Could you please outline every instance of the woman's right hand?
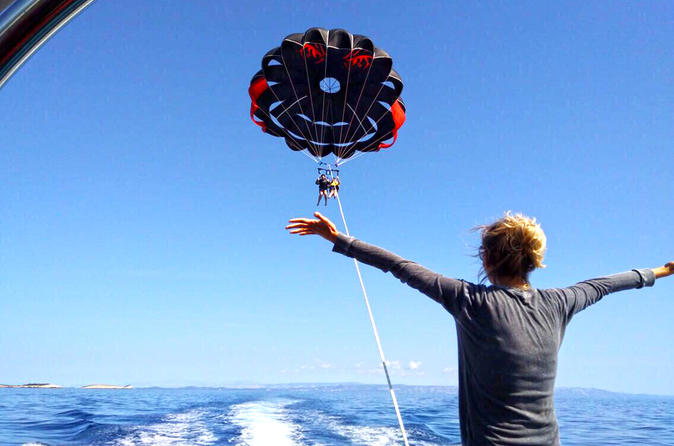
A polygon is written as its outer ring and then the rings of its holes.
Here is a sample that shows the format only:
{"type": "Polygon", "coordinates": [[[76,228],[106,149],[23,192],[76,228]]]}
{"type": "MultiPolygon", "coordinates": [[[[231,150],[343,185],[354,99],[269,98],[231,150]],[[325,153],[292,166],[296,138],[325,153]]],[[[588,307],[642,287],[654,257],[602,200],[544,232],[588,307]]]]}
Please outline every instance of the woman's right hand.
{"type": "Polygon", "coordinates": [[[653,268],[652,271],[654,272],[655,276],[656,279],[666,277],[670,275],[674,274],[674,262],[668,262],[668,263],[661,267],[653,268]]]}

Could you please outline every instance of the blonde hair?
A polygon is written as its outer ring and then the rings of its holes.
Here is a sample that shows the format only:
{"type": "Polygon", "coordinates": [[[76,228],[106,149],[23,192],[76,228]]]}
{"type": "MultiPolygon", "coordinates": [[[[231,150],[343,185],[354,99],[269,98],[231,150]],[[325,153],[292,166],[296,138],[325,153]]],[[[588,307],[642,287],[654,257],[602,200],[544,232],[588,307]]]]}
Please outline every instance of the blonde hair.
{"type": "Polygon", "coordinates": [[[521,277],[523,281],[528,282],[528,274],[535,269],[545,267],[543,259],[546,248],[546,237],[540,225],[534,218],[530,218],[522,214],[513,214],[508,210],[502,218],[488,225],[479,226],[475,229],[480,230],[482,240],[478,255],[489,269],[489,273],[494,277],[521,277]]]}

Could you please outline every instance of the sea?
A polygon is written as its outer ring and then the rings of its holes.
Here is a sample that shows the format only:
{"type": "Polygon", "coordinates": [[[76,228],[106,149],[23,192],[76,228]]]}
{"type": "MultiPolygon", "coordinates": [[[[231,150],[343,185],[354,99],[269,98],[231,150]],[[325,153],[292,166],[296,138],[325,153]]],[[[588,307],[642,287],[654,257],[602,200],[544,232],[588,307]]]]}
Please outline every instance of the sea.
{"type": "MultiPolygon", "coordinates": [[[[299,384],[245,388],[140,388],[119,390],[67,388],[56,389],[0,388],[0,445],[101,445],[120,446],[143,445],[218,445],[241,446],[336,445],[366,445],[379,446],[403,444],[387,386],[350,384],[329,385],[299,384]]],[[[589,389],[557,389],[556,406],[563,445],[670,445],[674,446],[674,397],[621,394],[589,389]]],[[[397,386],[396,391],[411,445],[459,445],[458,396],[456,387],[412,386],[397,386]]]]}

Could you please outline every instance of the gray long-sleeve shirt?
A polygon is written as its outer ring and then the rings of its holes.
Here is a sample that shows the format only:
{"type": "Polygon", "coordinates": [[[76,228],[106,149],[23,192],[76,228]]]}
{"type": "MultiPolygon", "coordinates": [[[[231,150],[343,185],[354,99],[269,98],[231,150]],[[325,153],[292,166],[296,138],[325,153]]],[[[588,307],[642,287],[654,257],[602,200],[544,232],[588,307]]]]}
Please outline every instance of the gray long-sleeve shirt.
{"type": "Polygon", "coordinates": [[[566,326],[575,314],[612,292],[653,285],[655,278],[651,269],[636,270],[581,282],[571,287],[559,289],[522,289],[480,285],[445,277],[383,249],[340,234],[332,250],[392,274],[403,282],[420,291],[439,303],[455,318],[457,331],[459,362],[459,413],[463,446],[488,445],[559,445],[559,434],[553,402],[554,383],[557,369],[557,357],[566,326]]]}

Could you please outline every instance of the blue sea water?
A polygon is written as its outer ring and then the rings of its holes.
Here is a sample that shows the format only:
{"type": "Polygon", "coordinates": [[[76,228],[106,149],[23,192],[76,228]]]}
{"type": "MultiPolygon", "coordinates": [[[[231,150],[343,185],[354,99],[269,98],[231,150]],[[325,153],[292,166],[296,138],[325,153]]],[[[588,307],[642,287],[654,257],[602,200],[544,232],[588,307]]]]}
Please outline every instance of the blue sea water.
{"type": "MultiPolygon", "coordinates": [[[[224,445],[245,446],[326,445],[398,445],[402,443],[387,389],[383,386],[357,385],[299,385],[250,389],[204,388],[107,390],[91,389],[0,389],[0,445],[224,445]]],[[[560,389],[557,395],[556,404],[563,445],[674,445],[674,397],[641,396],[577,389],[560,389]]],[[[451,387],[400,386],[397,391],[411,445],[455,445],[460,442],[456,389],[451,387]]]]}

